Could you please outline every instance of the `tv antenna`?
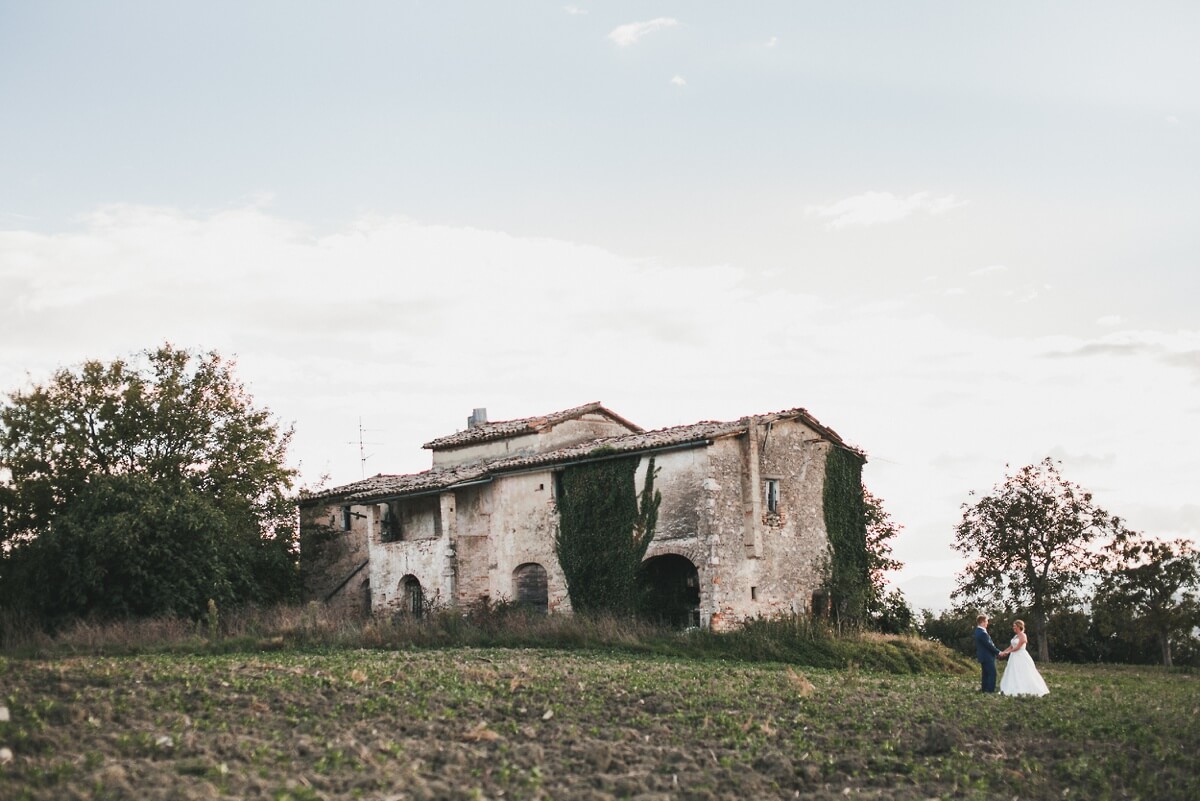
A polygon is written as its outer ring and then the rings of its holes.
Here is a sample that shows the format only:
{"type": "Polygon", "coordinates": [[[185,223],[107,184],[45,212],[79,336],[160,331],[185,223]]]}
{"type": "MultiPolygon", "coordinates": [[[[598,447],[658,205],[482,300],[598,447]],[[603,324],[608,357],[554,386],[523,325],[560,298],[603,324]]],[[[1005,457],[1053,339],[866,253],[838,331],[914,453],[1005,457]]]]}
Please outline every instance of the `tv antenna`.
{"type": "Polygon", "coordinates": [[[359,448],[361,474],[363,479],[365,479],[365,466],[367,459],[371,458],[374,454],[367,454],[365,448],[369,445],[373,446],[383,444],[378,442],[369,442],[364,440],[364,434],[369,431],[376,432],[381,429],[365,429],[360,415],[358,425],[358,438],[357,442],[351,441],[346,444],[357,444],[359,448]]]}

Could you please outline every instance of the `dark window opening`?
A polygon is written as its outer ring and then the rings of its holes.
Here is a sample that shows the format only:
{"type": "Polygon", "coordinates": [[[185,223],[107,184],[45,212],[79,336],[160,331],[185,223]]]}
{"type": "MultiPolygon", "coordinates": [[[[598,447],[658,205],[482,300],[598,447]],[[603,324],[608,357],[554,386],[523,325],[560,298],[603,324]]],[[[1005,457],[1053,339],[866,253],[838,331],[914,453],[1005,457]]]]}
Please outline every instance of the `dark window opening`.
{"type": "Polygon", "coordinates": [[[767,479],[765,483],[765,500],[768,513],[773,514],[777,514],[779,510],[780,494],[780,481],[777,479],[767,479]]]}
{"type": "Polygon", "coordinates": [[[352,517],[351,506],[347,505],[341,506],[341,530],[350,532],[352,524],[352,517]]]}
{"type": "Polygon", "coordinates": [[[812,617],[817,618],[824,618],[828,616],[830,611],[830,600],[828,594],[822,590],[818,590],[812,593],[812,617]]]}
{"type": "Polygon", "coordinates": [[[757,600],[758,597],[757,588],[756,586],[752,586],[750,589],[751,600],[757,600]]]}
{"type": "Polygon", "coordinates": [[[395,542],[403,539],[403,529],[399,511],[393,503],[389,503],[384,506],[380,516],[381,542],[395,542]]]}
{"type": "Polygon", "coordinates": [[[420,582],[415,576],[409,575],[402,580],[401,587],[401,612],[416,617],[422,617],[424,610],[424,595],[420,582]]]}

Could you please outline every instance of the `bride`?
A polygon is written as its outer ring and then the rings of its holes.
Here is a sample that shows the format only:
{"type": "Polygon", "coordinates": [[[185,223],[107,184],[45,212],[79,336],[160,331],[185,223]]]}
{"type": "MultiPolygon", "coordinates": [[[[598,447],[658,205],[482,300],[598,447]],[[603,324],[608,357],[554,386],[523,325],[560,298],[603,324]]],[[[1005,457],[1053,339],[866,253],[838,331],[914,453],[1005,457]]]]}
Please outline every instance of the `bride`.
{"type": "Polygon", "coordinates": [[[1038,671],[1032,658],[1027,651],[1027,638],[1024,621],[1016,620],[1013,625],[1014,636],[1010,642],[1010,646],[999,654],[1001,657],[1008,656],[1008,662],[1000,682],[1000,692],[1004,695],[1031,695],[1042,696],[1048,694],[1049,689],[1038,671]]]}

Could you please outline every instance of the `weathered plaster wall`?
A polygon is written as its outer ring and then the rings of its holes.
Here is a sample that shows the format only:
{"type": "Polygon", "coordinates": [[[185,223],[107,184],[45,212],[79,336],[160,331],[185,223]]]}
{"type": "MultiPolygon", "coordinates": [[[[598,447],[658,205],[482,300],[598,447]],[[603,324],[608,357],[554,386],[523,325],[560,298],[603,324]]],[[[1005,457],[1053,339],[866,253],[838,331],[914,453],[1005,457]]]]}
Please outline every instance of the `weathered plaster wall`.
{"type": "MultiPolygon", "coordinates": [[[[713,606],[714,549],[710,536],[707,508],[709,501],[706,479],[710,469],[708,452],[705,447],[655,453],[655,467],[658,472],[654,486],[663,494],[656,533],[645,554],[644,560],[674,554],[688,559],[697,570],[700,595],[701,625],[708,626],[713,606]]],[[[650,460],[643,456],[635,477],[635,486],[640,494],[650,460]]]]}
{"type": "Polygon", "coordinates": [[[351,576],[368,558],[367,540],[368,536],[365,507],[352,507],[351,528],[347,531],[342,531],[341,504],[325,507],[311,507],[301,510],[302,536],[300,557],[303,600],[326,603],[337,612],[352,615],[362,615],[370,610],[369,572],[364,568],[351,576]]]}
{"type": "Polygon", "coordinates": [[[545,452],[597,439],[634,433],[632,429],[602,414],[590,413],[574,419],[564,421],[539,433],[538,452],[545,452]]]}
{"type": "Polygon", "coordinates": [[[554,539],[558,524],[557,508],[553,495],[553,475],[549,470],[509,475],[493,483],[491,560],[489,564],[489,593],[493,599],[513,600],[518,596],[512,574],[518,566],[527,563],[538,563],[547,570],[548,608],[550,612],[569,610],[565,579],[554,551],[554,539]]]}
{"type": "Polygon", "coordinates": [[[542,453],[596,439],[632,433],[632,429],[601,414],[592,413],[560,422],[540,432],[535,432],[454,448],[433,450],[432,463],[434,467],[450,466],[481,460],[490,460],[505,457],[542,453]]]}
{"type": "Polygon", "coordinates": [[[820,586],[827,550],[823,511],[823,485],[825,452],[829,445],[796,421],[777,421],[772,427],[757,425],[757,443],[748,436],[727,437],[717,441],[709,450],[711,466],[707,480],[710,541],[714,563],[711,592],[712,604],[709,621],[714,629],[725,629],[748,617],[808,612],[812,593],[820,586]],[[777,515],[766,512],[765,483],[770,477],[780,481],[780,503],[777,515]],[[756,470],[750,458],[755,453],[756,470]]]}
{"type": "MultiPolygon", "coordinates": [[[[402,580],[410,574],[420,581],[425,601],[434,605],[449,605],[455,597],[454,576],[454,525],[441,525],[438,536],[383,543],[381,521],[386,504],[374,504],[368,507],[370,571],[370,584],[372,591],[373,609],[376,613],[401,610],[404,602],[402,580]]],[[[447,502],[443,499],[438,508],[439,515],[447,502]]],[[[453,495],[449,495],[449,506],[453,509],[453,495]]]]}
{"type": "Polygon", "coordinates": [[[535,432],[461,447],[434,450],[432,454],[432,463],[434,467],[450,466],[482,460],[489,460],[518,455],[528,455],[536,452],[538,438],[535,432]]]}
{"type": "Polygon", "coordinates": [[[455,544],[458,585],[456,602],[462,605],[469,605],[490,599],[489,565],[492,561],[491,553],[492,503],[494,485],[490,483],[461,489],[456,492],[457,538],[455,544]]]}

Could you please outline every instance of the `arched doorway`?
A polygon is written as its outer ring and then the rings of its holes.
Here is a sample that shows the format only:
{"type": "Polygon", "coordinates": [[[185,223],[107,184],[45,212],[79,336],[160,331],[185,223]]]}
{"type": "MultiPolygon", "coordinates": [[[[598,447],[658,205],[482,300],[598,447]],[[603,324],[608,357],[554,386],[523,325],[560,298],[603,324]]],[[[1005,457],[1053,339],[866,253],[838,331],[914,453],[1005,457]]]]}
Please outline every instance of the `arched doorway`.
{"type": "Polygon", "coordinates": [[[424,603],[423,590],[419,580],[411,574],[404,577],[401,582],[401,612],[417,617],[422,616],[424,609],[424,603]]]}
{"type": "Polygon", "coordinates": [[[526,563],[517,567],[513,572],[513,580],[517,604],[543,614],[548,611],[548,577],[547,572],[543,566],[537,563],[526,563]]]}
{"type": "Polygon", "coordinates": [[[643,617],[661,624],[681,629],[700,625],[700,599],[698,569],[688,558],[674,554],[668,554],[648,559],[642,563],[639,573],[639,610],[643,617]]]}

